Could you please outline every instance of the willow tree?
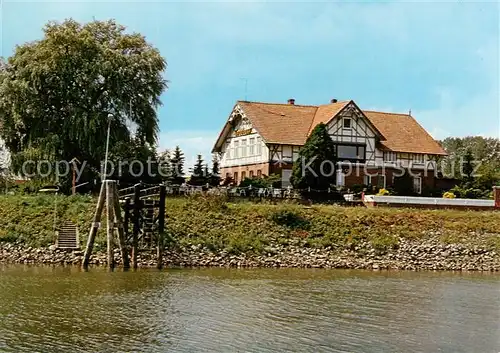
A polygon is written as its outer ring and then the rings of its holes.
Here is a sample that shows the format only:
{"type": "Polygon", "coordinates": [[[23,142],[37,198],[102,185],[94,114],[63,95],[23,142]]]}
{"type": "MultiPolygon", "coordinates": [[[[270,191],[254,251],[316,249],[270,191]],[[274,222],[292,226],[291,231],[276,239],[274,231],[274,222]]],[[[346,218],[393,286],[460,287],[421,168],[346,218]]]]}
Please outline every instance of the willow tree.
{"type": "Polygon", "coordinates": [[[159,51],[146,41],[145,37],[137,33],[127,33],[124,27],[113,21],[97,21],[81,24],[71,19],[60,23],[50,22],[43,29],[43,39],[18,46],[0,73],[0,134],[12,154],[13,168],[20,170],[23,161],[44,159],[49,161],[70,160],[75,157],[87,163],[91,170],[98,170],[100,162],[104,159],[108,121],[111,125],[110,146],[119,141],[139,140],[143,144],[156,144],[158,128],[157,108],[161,103],[159,98],[167,86],[163,74],[166,64],[159,51]]]}

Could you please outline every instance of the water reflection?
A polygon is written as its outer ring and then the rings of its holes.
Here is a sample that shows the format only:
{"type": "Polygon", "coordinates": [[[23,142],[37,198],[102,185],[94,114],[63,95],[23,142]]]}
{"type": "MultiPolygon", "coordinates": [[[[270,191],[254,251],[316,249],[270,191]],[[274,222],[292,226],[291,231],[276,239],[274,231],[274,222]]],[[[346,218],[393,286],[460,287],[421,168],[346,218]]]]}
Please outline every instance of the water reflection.
{"type": "Polygon", "coordinates": [[[90,351],[261,352],[291,351],[316,352],[500,352],[500,276],[494,275],[417,272],[378,272],[323,270],[233,270],[223,269],[111,272],[99,269],[83,272],[76,268],[13,266],[2,266],[0,273],[0,351],[18,351],[85,352],[90,351]]]}

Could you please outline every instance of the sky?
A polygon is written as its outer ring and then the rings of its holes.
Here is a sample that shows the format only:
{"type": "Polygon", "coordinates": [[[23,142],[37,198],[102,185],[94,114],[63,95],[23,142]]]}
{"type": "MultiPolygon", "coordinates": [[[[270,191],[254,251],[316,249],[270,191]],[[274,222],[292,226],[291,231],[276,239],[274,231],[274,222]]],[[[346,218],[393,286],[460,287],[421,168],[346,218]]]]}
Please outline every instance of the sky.
{"type": "Polygon", "coordinates": [[[498,2],[443,1],[355,2],[259,2],[241,1],[237,2],[107,1],[28,1],[0,0],[0,56],[12,56],[16,45],[42,38],[44,23],[71,18],[81,22],[114,18],[130,32],[140,32],[166,59],[168,66],[165,74],[169,87],[162,96],[163,105],[159,110],[160,128],[159,145],[161,150],[179,145],[185,152],[189,163],[199,152],[210,160],[210,151],[219,132],[237,100],[247,100],[285,103],[288,98],[294,98],[297,104],[315,105],[328,103],[330,99],[353,100],[363,109],[396,112],[410,112],[437,139],[453,136],[478,135],[500,137],[500,87],[499,78],[500,6],[498,2]]]}

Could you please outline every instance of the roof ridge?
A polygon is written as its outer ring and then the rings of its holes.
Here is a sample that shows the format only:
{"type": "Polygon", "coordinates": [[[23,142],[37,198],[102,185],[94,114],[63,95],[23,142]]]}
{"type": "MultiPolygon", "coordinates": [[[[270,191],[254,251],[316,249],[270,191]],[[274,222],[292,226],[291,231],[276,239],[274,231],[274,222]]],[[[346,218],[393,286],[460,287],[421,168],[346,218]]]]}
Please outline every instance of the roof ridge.
{"type": "Polygon", "coordinates": [[[383,114],[398,115],[403,115],[411,117],[413,116],[407,113],[403,113],[387,112],[380,111],[368,110],[364,110],[362,109],[363,112],[379,113],[383,114]]]}
{"type": "Polygon", "coordinates": [[[343,101],[338,101],[334,103],[330,102],[331,103],[321,104],[317,106],[319,107],[328,106],[334,104],[348,103],[352,100],[341,100],[343,101]]]}
{"type": "Polygon", "coordinates": [[[319,107],[320,106],[317,106],[315,111],[312,117],[311,122],[309,125],[307,132],[306,139],[306,141],[308,137],[315,121],[316,115],[318,113],[319,107]]]}
{"type": "Polygon", "coordinates": [[[238,100],[238,102],[249,103],[253,103],[269,105],[277,105],[290,106],[309,107],[318,108],[318,105],[308,105],[298,104],[280,103],[265,102],[257,101],[252,101],[238,100]]]}

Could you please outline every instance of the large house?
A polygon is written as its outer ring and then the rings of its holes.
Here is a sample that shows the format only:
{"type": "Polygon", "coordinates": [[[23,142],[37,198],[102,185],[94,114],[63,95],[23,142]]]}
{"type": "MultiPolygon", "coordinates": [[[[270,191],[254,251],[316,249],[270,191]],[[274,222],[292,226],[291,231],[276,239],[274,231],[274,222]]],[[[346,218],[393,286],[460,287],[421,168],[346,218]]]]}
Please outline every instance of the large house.
{"type": "Polygon", "coordinates": [[[332,156],[338,164],[336,179],[337,185],[349,187],[358,184],[386,187],[390,187],[405,168],[412,172],[414,191],[421,192],[423,187],[435,187],[437,163],[446,153],[441,147],[411,115],[361,110],[354,101],[338,101],[333,98],[329,104],[316,106],[295,104],[295,99],[289,99],[287,104],[282,104],[242,101],[236,103],[211,152],[219,154],[221,177],[231,177],[237,183],[245,178],[277,173],[281,175],[283,186],[289,185],[289,181],[293,164],[298,158],[299,151],[314,128],[321,123],[325,123],[336,148],[336,156],[332,156]]]}

